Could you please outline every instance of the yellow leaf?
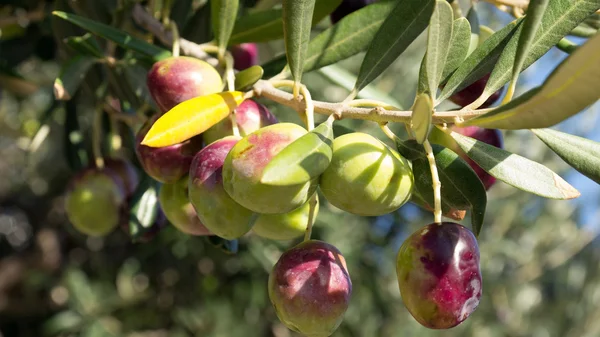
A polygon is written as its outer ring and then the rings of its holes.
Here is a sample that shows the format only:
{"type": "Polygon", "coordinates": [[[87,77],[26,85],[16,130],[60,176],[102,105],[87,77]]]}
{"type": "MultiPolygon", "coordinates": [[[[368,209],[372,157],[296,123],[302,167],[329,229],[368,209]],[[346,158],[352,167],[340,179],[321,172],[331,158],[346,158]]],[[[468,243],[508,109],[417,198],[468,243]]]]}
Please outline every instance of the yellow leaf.
{"type": "Polygon", "coordinates": [[[152,147],[164,147],[180,143],[207,130],[209,128],[229,116],[232,110],[236,108],[244,99],[244,93],[237,91],[212,94],[198,97],[182,102],[167,112],[156,121],[146,135],[141,144],[152,147]]]}

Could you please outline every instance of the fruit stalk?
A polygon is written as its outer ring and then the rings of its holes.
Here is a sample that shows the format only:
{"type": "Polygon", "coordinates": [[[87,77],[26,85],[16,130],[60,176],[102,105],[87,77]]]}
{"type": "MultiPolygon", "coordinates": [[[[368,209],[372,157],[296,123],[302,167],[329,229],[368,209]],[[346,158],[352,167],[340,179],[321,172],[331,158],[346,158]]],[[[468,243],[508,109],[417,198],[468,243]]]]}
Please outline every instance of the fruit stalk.
{"type": "Polygon", "coordinates": [[[313,101],[311,95],[309,91],[305,85],[301,85],[301,92],[306,103],[306,108],[305,112],[306,118],[307,130],[310,131],[315,128],[314,127],[314,106],[313,101]]]}
{"type": "Polygon", "coordinates": [[[178,29],[176,24],[173,20],[169,23],[169,27],[171,31],[173,38],[172,51],[173,57],[179,57],[180,53],[180,41],[178,29]]]}
{"type": "Polygon", "coordinates": [[[427,158],[429,163],[432,177],[432,181],[434,196],[434,223],[441,223],[442,218],[441,199],[441,182],[440,182],[437,168],[434,155],[433,150],[428,140],[424,141],[423,145],[427,154],[427,158]]]}
{"type": "Polygon", "coordinates": [[[96,106],[94,114],[94,119],[92,129],[92,148],[95,164],[98,169],[104,168],[104,161],[101,148],[102,146],[102,122],[103,108],[101,104],[96,106]]]}
{"type": "Polygon", "coordinates": [[[317,193],[315,192],[309,201],[309,213],[307,226],[304,238],[304,241],[309,241],[311,238],[313,224],[316,211],[317,199],[317,193]]]}

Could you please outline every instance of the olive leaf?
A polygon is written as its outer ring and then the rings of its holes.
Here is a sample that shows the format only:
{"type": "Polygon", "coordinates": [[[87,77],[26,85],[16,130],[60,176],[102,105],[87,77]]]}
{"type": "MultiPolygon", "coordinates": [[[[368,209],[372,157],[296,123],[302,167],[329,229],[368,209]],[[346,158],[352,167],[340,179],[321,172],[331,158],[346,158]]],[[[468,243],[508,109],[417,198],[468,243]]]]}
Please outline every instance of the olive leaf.
{"type": "Polygon", "coordinates": [[[53,87],[54,89],[54,95],[57,100],[70,100],[78,89],[81,83],[85,77],[89,69],[94,65],[97,60],[96,59],[81,55],[77,55],[62,65],[59,76],[55,79],[53,87]]]}
{"type": "Polygon", "coordinates": [[[258,81],[262,78],[264,71],[262,67],[256,65],[243,70],[236,74],[235,83],[235,90],[241,91],[248,90],[258,81]]]}
{"type": "Polygon", "coordinates": [[[481,45],[476,48],[450,77],[444,86],[434,105],[437,106],[440,102],[478,80],[490,72],[493,68],[498,58],[514,33],[521,19],[512,22],[486,39],[481,45]]]}
{"type": "Polygon", "coordinates": [[[418,94],[413,105],[411,109],[412,110],[411,121],[411,129],[415,134],[416,141],[421,144],[427,139],[431,127],[433,110],[433,103],[432,99],[429,94],[425,93],[418,94]]]}
{"type": "Polygon", "coordinates": [[[437,89],[442,77],[443,72],[448,54],[451,45],[453,32],[453,11],[451,6],[446,0],[437,0],[429,23],[427,45],[427,50],[425,58],[425,70],[426,70],[429,92],[433,102],[437,94],[437,89]]]}
{"type": "Polygon", "coordinates": [[[600,93],[597,88],[596,79],[600,77],[600,35],[597,35],[579,48],[559,65],[546,80],[542,86],[533,89],[507,104],[476,118],[461,124],[462,125],[476,125],[489,128],[514,129],[545,128],[554,125],[577,113],[592,104],[600,98],[600,93]]]}
{"type": "Polygon", "coordinates": [[[142,145],[153,147],[163,147],[177,144],[184,141],[205,131],[228,116],[244,99],[244,93],[235,91],[233,92],[225,92],[196,97],[178,104],[159,118],[152,126],[142,141],[142,145]]]}
{"type": "MultiPolygon", "coordinates": [[[[600,8],[600,1],[578,0],[553,0],[549,4],[543,15],[540,23],[529,49],[529,51],[523,62],[523,70],[532,64],[567,35],[581,22],[600,8]]],[[[510,79],[513,70],[520,37],[525,27],[522,24],[506,46],[492,72],[480,99],[482,102],[506,84],[510,79]]]]}
{"type": "Polygon", "coordinates": [[[580,196],[579,192],[555,173],[545,166],[515,154],[463,135],[448,129],[448,132],[454,139],[463,151],[484,170],[496,178],[503,181],[508,184],[522,190],[544,197],[554,199],[571,199],[580,196]]]}
{"type": "Polygon", "coordinates": [[[264,169],[261,178],[262,183],[273,185],[294,185],[304,183],[322,174],[330,164],[332,156],[333,136],[332,119],[328,120],[288,145],[271,160],[264,169]]]}
{"type": "MultiPolygon", "coordinates": [[[[282,23],[282,8],[271,9],[254,12],[239,18],[236,22],[231,36],[229,40],[230,45],[248,42],[264,42],[281,39],[284,35],[282,23]]],[[[314,8],[314,13],[312,17],[312,24],[313,26],[319,22],[339,6],[342,0],[328,0],[324,1],[316,1],[314,8]]]]}
{"type": "MultiPolygon", "coordinates": [[[[458,154],[447,148],[436,144],[432,144],[435,159],[441,186],[441,198],[444,213],[459,217],[460,210],[471,209],[471,220],[473,231],[477,236],[482,228],[487,202],[487,197],[484,185],[473,170],[458,154]]],[[[411,157],[417,157],[413,161],[413,171],[415,182],[414,189],[425,205],[434,205],[433,185],[429,163],[426,157],[426,153],[422,146],[412,141],[399,142],[398,149],[401,154],[407,153],[411,157]]]]}
{"type": "Polygon", "coordinates": [[[159,198],[158,200],[159,183],[153,179],[146,175],[144,177],[136,189],[130,202],[129,225],[129,231],[131,238],[135,241],[140,238],[152,228],[156,221],[160,211],[159,198]]]}
{"type": "Polygon", "coordinates": [[[235,22],[237,17],[239,5],[239,0],[211,0],[210,6],[211,10],[211,20],[218,48],[221,55],[225,50],[232,33],[235,22]]]}
{"type": "Polygon", "coordinates": [[[471,28],[469,22],[466,18],[455,19],[453,24],[451,42],[445,64],[442,74],[440,83],[444,83],[451,74],[458,68],[468,55],[471,38],[471,28]]]}
{"type": "MultiPolygon", "coordinates": [[[[442,199],[442,216],[458,221],[463,220],[466,214],[466,210],[457,209],[450,206],[442,199]]],[[[413,190],[410,201],[420,207],[427,211],[432,212],[434,211],[434,206],[426,202],[418,193],[415,188],[413,190]]]]}
{"type": "Polygon", "coordinates": [[[126,49],[130,49],[145,55],[150,56],[153,60],[155,62],[171,56],[171,52],[162,48],[153,45],[138,38],[134,37],[127,33],[104,24],[73,14],[59,11],[55,11],[51,13],[60,18],[70,22],[92,33],[101,37],[112,41],[116,43],[120,46],[126,49]]]}
{"type": "Polygon", "coordinates": [[[482,43],[481,34],[481,29],[479,20],[477,12],[473,5],[469,10],[466,17],[470,25],[470,40],[468,48],[467,55],[469,55],[482,43]]]}
{"type": "Polygon", "coordinates": [[[289,68],[296,83],[300,83],[301,81],[306,53],[307,48],[310,37],[310,32],[312,24],[312,18],[315,4],[315,0],[283,0],[283,26],[286,55],[289,68]]]}
{"type": "Polygon", "coordinates": [[[80,54],[86,56],[96,58],[103,58],[104,55],[100,47],[96,41],[91,34],[88,33],[82,36],[74,36],[65,38],[64,41],[68,46],[80,54]]]}
{"type": "Polygon", "coordinates": [[[531,131],[551,149],[572,167],[589,178],[600,184],[600,143],[565,133],[549,129],[532,129],[531,131]]]}
{"type": "Polygon", "coordinates": [[[353,91],[358,92],[382,73],[411,44],[421,33],[427,26],[434,8],[435,0],[398,0],[396,6],[391,12],[381,26],[373,38],[361,65],[355,86],[353,91]]]}

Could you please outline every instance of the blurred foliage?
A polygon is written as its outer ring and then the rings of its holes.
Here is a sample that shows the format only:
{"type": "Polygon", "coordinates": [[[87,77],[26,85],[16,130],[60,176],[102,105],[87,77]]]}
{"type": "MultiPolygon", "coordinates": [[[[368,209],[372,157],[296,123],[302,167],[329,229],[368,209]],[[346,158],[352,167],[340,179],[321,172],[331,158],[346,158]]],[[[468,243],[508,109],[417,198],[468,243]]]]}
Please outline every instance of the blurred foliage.
{"type": "MultiPolygon", "coordinates": [[[[128,30],[137,37],[150,38],[129,18],[133,1],[3,0],[0,11],[0,336],[78,336],[182,337],[189,336],[294,336],[278,321],[266,294],[268,273],[281,253],[295,242],[276,242],[249,235],[241,239],[237,254],[227,254],[206,239],[185,235],[169,227],[148,243],[133,243],[122,230],[101,239],[86,238],[74,231],[65,218],[62,195],[68,178],[88,160],[92,118],[98,91],[107,90],[107,101],[120,100],[123,117],[107,114],[105,153],[136,160],[131,151],[132,133],[126,125],[138,125],[138,119],[154,109],[145,88],[145,70],[143,61],[105,41],[93,38],[102,50],[119,61],[112,68],[99,61],[87,73],[80,90],[71,102],[55,102],[52,85],[63,63],[76,53],[63,42],[65,37],[85,34],[74,26],[48,16],[52,9],[66,10],[128,30]],[[113,146],[120,140],[126,147],[113,146]],[[121,138],[113,137],[118,129],[121,138]]],[[[354,288],[351,305],[340,328],[333,336],[557,336],[600,336],[600,246],[592,243],[597,234],[583,230],[577,223],[576,202],[549,201],[498,183],[490,192],[485,224],[480,240],[484,287],[480,308],[462,326],[443,332],[427,330],[412,319],[401,302],[395,272],[395,255],[402,241],[410,233],[433,219],[410,203],[392,214],[374,218],[358,217],[339,211],[324,201],[312,236],[333,243],[346,257],[354,288]]],[[[422,35],[376,83],[377,88],[408,107],[412,101],[425,40],[422,35]]],[[[196,42],[209,41],[210,13],[202,0],[176,0],[171,14],[185,37],[196,42]]],[[[528,133],[506,132],[506,148],[521,149],[529,157],[563,173],[567,166],[528,133]]],[[[348,91],[328,82],[320,72],[306,74],[305,81],[318,100],[341,101],[348,91]]],[[[301,122],[296,114],[287,108],[264,101],[282,121],[301,122]]],[[[281,41],[260,45],[261,60],[267,60],[283,51],[281,41]]],[[[345,120],[339,125],[371,133],[383,139],[379,129],[359,121],[345,120]]],[[[354,57],[337,65],[356,74],[361,58],[354,57]]],[[[147,1],[159,16],[165,1],[147,1]]],[[[493,26],[499,13],[483,11],[493,26]]],[[[394,125],[394,130],[402,134],[402,126],[394,125]]]]}

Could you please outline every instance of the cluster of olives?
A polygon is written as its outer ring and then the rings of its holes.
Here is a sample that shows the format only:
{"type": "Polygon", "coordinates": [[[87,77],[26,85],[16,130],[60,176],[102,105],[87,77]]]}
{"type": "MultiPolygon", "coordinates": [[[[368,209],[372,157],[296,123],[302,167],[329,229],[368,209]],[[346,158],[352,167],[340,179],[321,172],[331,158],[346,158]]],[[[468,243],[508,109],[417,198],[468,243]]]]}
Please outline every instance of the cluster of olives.
{"type": "MultiPolygon", "coordinates": [[[[307,155],[296,160],[300,163],[313,163],[309,157],[314,155],[300,140],[310,132],[296,124],[279,122],[265,106],[251,99],[244,100],[235,111],[240,136],[233,136],[232,120],[226,118],[203,133],[179,144],[158,148],[141,145],[142,141],[155,120],[178,104],[195,97],[221,92],[223,85],[219,72],[204,61],[187,57],[172,57],[156,63],[148,73],[147,86],[161,112],[151,118],[137,133],[135,152],[145,173],[162,184],[159,191],[160,215],[156,217],[156,231],[168,222],[181,231],[191,235],[212,235],[231,240],[250,233],[273,240],[288,240],[302,237],[319,209],[317,188],[330,204],[350,213],[367,216],[379,216],[395,211],[410,199],[414,181],[411,164],[394,149],[369,134],[354,132],[333,139],[328,150],[319,154],[328,161],[322,171],[296,179],[272,181],[265,178],[264,171],[284,150],[307,155]],[[310,205],[314,197],[317,205],[310,205]]],[[[427,225],[410,236],[401,247],[397,259],[398,283],[405,305],[418,322],[430,328],[451,328],[466,319],[478,305],[482,287],[477,240],[468,229],[458,224],[445,222],[427,225]]],[[[352,291],[352,284],[344,258],[337,248],[323,241],[307,240],[284,252],[269,275],[269,296],[281,321],[291,329],[309,336],[329,336],[337,329],[349,304],[352,291]]],[[[79,173],[71,183],[66,202],[67,213],[75,228],[89,235],[105,235],[121,223],[128,212],[127,203],[139,181],[135,167],[123,160],[107,160],[103,169],[92,168],[79,173]]],[[[501,147],[501,135],[493,130],[466,128],[456,131],[501,147]]],[[[494,180],[473,162],[469,162],[489,189],[494,180]]],[[[446,138],[438,138],[438,142],[456,150],[456,145],[446,138]]],[[[245,58],[242,68],[256,61],[245,58]]]]}

